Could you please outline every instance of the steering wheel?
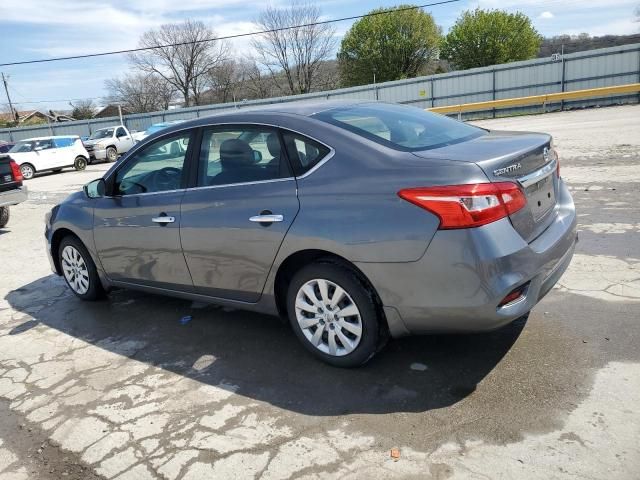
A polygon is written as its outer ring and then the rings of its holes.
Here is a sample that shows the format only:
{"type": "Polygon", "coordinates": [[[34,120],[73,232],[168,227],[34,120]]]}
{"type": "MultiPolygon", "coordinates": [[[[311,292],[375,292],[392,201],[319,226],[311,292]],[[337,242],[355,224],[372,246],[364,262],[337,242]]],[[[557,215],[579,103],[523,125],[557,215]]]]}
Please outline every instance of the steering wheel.
{"type": "Polygon", "coordinates": [[[176,189],[180,187],[180,181],[182,173],[181,169],[173,167],[165,167],[161,169],[153,172],[146,178],[147,182],[150,186],[150,191],[163,191],[176,189]]]}

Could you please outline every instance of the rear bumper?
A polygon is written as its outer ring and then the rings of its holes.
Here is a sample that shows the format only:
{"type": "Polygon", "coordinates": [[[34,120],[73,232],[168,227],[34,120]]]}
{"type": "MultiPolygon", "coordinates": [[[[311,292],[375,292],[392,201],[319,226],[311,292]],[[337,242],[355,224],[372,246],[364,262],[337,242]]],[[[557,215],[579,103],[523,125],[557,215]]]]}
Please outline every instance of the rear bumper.
{"type": "Polygon", "coordinates": [[[0,192],[0,207],[9,206],[15,205],[27,200],[28,196],[27,191],[27,187],[23,185],[23,186],[13,189],[2,192],[0,192]]]}
{"type": "Polygon", "coordinates": [[[577,219],[573,201],[565,185],[561,182],[555,221],[538,237],[528,245],[515,230],[507,218],[478,228],[459,230],[440,230],[433,238],[424,256],[416,262],[402,263],[358,263],[359,267],[374,285],[385,307],[385,312],[396,311],[398,315],[389,325],[393,336],[424,333],[447,332],[475,332],[491,330],[505,325],[529,312],[560,278],[570,263],[575,248],[577,219]],[[498,304],[513,290],[526,284],[526,292],[518,301],[503,307],[498,304]]]}

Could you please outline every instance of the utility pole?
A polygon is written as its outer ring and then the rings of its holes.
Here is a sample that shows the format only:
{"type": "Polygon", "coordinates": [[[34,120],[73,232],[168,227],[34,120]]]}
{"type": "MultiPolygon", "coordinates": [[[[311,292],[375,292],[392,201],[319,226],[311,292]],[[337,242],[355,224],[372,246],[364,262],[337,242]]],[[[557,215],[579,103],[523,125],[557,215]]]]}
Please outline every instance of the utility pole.
{"type": "Polygon", "coordinates": [[[10,109],[11,116],[17,121],[17,113],[14,109],[12,103],[8,89],[7,81],[4,75],[4,73],[1,73],[1,75],[5,91],[9,105],[10,109]]]}

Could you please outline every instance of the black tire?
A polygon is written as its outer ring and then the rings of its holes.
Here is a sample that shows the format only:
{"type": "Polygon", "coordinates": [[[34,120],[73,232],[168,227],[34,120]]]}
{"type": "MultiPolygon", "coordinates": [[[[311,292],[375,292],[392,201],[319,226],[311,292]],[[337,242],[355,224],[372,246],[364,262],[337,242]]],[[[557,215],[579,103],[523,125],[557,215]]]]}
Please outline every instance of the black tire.
{"type": "Polygon", "coordinates": [[[118,153],[116,148],[112,146],[111,146],[106,149],[106,161],[109,162],[113,162],[117,160],[118,153]]]}
{"type": "Polygon", "coordinates": [[[34,167],[29,163],[24,163],[20,165],[20,169],[23,176],[25,180],[31,179],[35,175],[36,171],[34,167]]]}
{"type": "Polygon", "coordinates": [[[308,351],[321,360],[333,366],[347,368],[357,367],[363,365],[373,357],[377,351],[381,340],[380,329],[382,319],[373,293],[358,276],[355,272],[346,266],[328,262],[317,262],[304,267],[294,275],[288,287],[287,296],[287,308],[289,320],[296,335],[308,351]],[[306,336],[298,322],[296,314],[296,297],[303,284],[316,279],[323,279],[340,286],[351,298],[359,311],[362,329],[362,333],[359,342],[353,351],[342,356],[337,356],[323,352],[316,348],[306,336]]]}
{"type": "Polygon", "coordinates": [[[71,291],[77,296],[83,300],[88,301],[94,301],[104,297],[105,292],[99,278],[95,264],[87,250],[80,240],[74,236],[66,236],[61,241],[57,252],[59,264],[63,270],[62,275],[71,291]],[[88,287],[86,292],[78,292],[74,286],[70,282],[64,270],[63,255],[64,249],[69,246],[78,252],[87,268],[88,278],[88,287]]]}
{"type": "Polygon", "coordinates": [[[0,207],[0,228],[4,228],[7,224],[10,218],[10,216],[9,207],[4,206],[6,207],[0,207]]]}
{"type": "Polygon", "coordinates": [[[82,156],[77,156],[74,162],[74,167],[76,171],[81,171],[86,169],[87,165],[88,162],[86,158],[82,156]]]}

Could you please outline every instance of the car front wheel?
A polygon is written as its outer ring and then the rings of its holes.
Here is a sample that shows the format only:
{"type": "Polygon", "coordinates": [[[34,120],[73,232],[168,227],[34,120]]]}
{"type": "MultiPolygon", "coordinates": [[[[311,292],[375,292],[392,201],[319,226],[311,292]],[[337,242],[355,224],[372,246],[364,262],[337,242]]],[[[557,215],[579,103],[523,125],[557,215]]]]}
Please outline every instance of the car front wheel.
{"type": "Polygon", "coordinates": [[[108,147],[106,150],[106,155],[107,161],[111,162],[115,162],[117,159],[118,154],[116,148],[114,147],[108,147]]]}
{"type": "Polygon", "coordinates": [[[289,319],[296,334],[306,348],[314,355],[325,362],[338,367],[355,367],[364,364],[376,353],[380,336],[380,317],[373,293],[351,269],[332,263],[315,263],[305,267],[295,274],[289,285],[287,302],[289,319]]]}
{"type": "Polygon", "coordinates": [[[95,300],[103,296],[104,292],[98,276],[95,264],[83,244],[76,237],[70,236],[66,236],[62,241],[59,248],[58,255],[59,263],[66,282],[70,289],[79,297],[84,300],[95,300]]]}
{"type": "Polygon", "coordinates": [[[35,173],[35,169],[31,164],[25,163],[20,166],[20,170],[22,175],[25,179],[32,179],[35,173]]]}

